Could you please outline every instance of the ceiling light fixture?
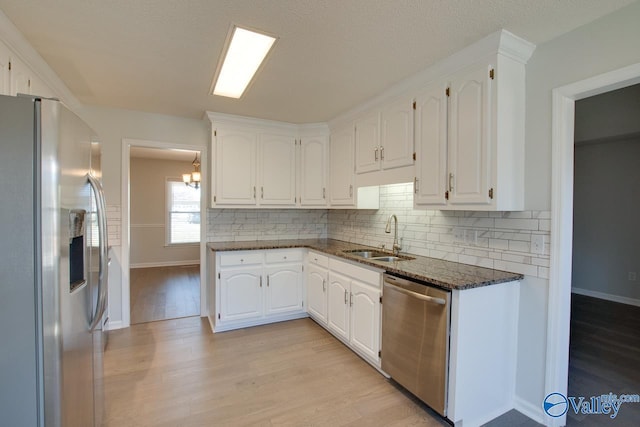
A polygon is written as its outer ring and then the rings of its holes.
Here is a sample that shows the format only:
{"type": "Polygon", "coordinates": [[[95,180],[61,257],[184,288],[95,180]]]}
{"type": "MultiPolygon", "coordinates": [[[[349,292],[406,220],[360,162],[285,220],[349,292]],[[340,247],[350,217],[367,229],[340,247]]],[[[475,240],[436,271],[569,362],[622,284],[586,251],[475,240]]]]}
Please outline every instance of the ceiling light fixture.
{"type": "Polygon", "coordinates": [[[201,164],[198,158],[197,152],[195,158],[192,163],[194,167],[194,172],[188,173],[182,175],[185,185],[198,189],[201,181],[201,177],[200,166],[201,164]]]}
{"type": "Polygon", "coordinates": [[[241,97],[264,61],[277,39],[264,33],[260,33],[239,27],[233,26],[226,44],[222,62],[218,66],[218,71],[214,80],[212,94],[239,99],[241,97]]]}

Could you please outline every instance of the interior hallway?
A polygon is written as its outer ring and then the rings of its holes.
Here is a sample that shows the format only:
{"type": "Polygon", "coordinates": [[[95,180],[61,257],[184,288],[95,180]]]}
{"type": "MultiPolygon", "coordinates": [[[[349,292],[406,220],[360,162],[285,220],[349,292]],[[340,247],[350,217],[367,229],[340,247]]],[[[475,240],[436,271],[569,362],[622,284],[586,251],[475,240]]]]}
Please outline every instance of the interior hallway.
{"type": "Polygon", "coordinates": [[[183,317],[196,316],[200,314],[200,272],[199,265],[184,266],[140,268],[130,270],[130,288],[131,324],[135,324],[160,320],[174,319],[183,317]]]}

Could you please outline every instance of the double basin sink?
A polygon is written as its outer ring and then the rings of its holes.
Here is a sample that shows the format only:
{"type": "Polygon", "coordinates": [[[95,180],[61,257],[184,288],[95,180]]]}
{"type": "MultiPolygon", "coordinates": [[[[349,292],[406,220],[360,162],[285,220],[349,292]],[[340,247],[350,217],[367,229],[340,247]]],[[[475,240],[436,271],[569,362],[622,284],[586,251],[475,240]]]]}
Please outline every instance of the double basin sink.
{"type": "Polygon", "coordinates": [[[342,252],[352,256],[369,260],[373,261],[386,262],[391,262],[416,259],[414,258],[402,255],[390,255],[389,253],[381,251],[358,249],[348,250],[342,252]]]}

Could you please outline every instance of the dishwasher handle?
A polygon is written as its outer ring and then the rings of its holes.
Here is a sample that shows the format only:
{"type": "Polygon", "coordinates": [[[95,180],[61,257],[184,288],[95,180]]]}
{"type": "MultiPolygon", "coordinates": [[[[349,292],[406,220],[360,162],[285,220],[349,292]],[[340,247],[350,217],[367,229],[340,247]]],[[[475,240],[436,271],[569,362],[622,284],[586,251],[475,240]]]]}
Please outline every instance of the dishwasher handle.
{"type": "Polygon", "coordinates": [[[434,303],[440,305],[445,305],[446,301],[441,298],[437,298],[417,293],[397,286],[387,281],[386,283],[391,289],[426,302],[434,303]]]}

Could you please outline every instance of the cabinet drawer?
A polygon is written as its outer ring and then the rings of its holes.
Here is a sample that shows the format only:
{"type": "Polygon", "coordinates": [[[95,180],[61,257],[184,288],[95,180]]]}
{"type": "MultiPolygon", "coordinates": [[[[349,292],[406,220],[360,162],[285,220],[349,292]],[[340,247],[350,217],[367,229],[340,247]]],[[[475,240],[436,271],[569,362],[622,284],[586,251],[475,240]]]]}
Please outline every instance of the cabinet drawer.
{"type": "Polygon", "coordinates": [[[320,254],[316,252],[309,252],[308,257],[309,263],[317,265],[328,269],[329,259],[326,255],[320,254]]]}
{"type": "Polygon", "coordinates": [[[263,261],[263,255],[264,255],[262,251],[245,251],[241,252],[228,252],[220,254],[220,267],[230,266],[245,265],[261,264],[263,261]]]}
{"type": "Polygon", "coordinates": [[[266,252],[266,262],[269,263],[295,262],[301,262],[303,257],[302,250],[273,250],[266,252]]]}

